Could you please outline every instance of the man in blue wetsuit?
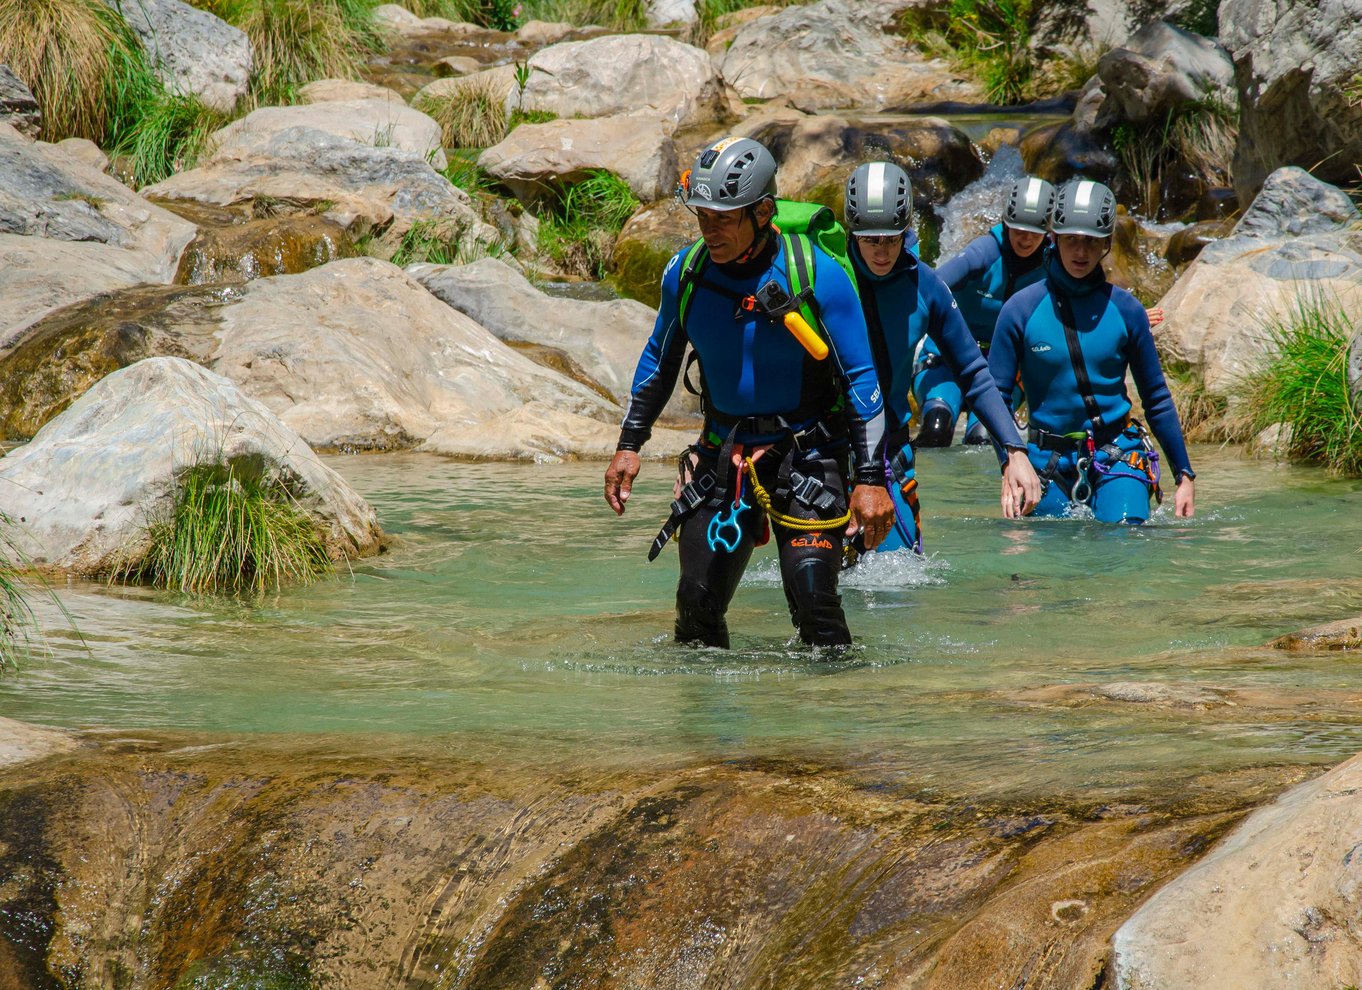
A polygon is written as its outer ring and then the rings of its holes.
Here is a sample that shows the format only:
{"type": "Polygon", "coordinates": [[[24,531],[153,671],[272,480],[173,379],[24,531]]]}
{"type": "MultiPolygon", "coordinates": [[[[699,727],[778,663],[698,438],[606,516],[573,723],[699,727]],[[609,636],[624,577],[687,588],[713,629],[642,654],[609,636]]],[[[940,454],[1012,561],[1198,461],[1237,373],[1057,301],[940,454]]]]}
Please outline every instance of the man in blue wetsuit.
{"type": "MultiPolygon", "coordinates": [[[[1124,385],[1128,370],[1133,377],[1149,424],[1172,469],[1175,482],[1175,515],[1189,518],[1194,512],[1194,478],[1178,416],[1161,368],[1145,309],[1130,293],[1107,282],[1101,263],[1110,248],[1116,213],[1115,198],[1105,185],[1087,180],[1075,180],[1058,190],[1049,225],[1057,245],[1045,262],[1045,279],[1017,293],[1002,307],[990,351],[990,367],[995,378],[1011,382],[1019,371],[1030,409],[1029,456],[1047,487],[1036,512],[1042,515],[1065,515],[1074,504],[1087,504],[1101,521],[1141,523],[1148,519],[1150,496],[1158,493],[1159,460],[1142,425],[1130,419],[1132,405],[1124,385]]],[[[1009,503],[1004,490],[1004,506],[1011,517],[1022,511],[1009,503]]]]}
{"type": "MultiPolygon", "coordinates": [[[[936,273],[956,297],[963,319],[986,356],[1003,303],[1016,292],[1042,279],[1047,225],[1056,190],[1049,182],[1031,176],[1017,180],[1010,189],[1002,222],[968,244],[962,252],[940,265],[936,273]]],[[[939,351],[930,340],[924,344],[913,384],[923,423],[917,442],[921,446],[950,446],[962,401],[960,386],[942,360],[939,351]]],[[[971,409],[964,440],[966,444],[987,442],[986,428],[971,409]]]]}
{"type": "Polygon", "coordinates": [[[766,540],[769,513],[791,617],[805,643],[842,646],[851,640],[837,589],[844,529],[862,532],[867,546],[877,545],[893,524],[893,504],[884,486],[884,416],[863,317],[852,283],[840,266],[807,239],[773,229],[776,163],[767,149],[751,139],[726,139],[702,151],[689,177],[685,203],[697,213],[702,241],[674,255],[664,271],[660,310],[636,371],[616,453],[605,475],[605,500],[618,515],[623,512],[640,465],[638,453],[674,387],[689,343],[698,357],[706,422],[701,438],[683,454],[673,513],[654,542],[653,556],[676,532],[680,559],[675,635],[678,642],[727,647],[730,641],[725,614],[755,545],[766,540]],[[784,314],[801,301],[816,315],[826,353],[821,361],[788,329],[784,314]],[[849,473],[858,483],[848,499],[849,473]],[[808,290],[791,291],[796,280],[808,290]]]}
{"type": "Polygon", "coordinates": [[[898,511],[894,530],[884,547],[914,546],[920,535],[912,530],[915,502],[914,456],[908,437],[914,353],[924,338],[935,343],[953,379],[963,383],[970,402],[999,446],[1008,450],[1012,483],[1019,487],[1026,508],[1040,498],[1040,484],[1026,456],[1026,447],[981,353],[948,289],[929,266],[912,253],[912,193],[908,174],[888,161],[860,165],[847,180],[845,219],[853,244],[850,253],[868,326],[877,375],[884,388],[889,440],[886,447],[898,511]]]}

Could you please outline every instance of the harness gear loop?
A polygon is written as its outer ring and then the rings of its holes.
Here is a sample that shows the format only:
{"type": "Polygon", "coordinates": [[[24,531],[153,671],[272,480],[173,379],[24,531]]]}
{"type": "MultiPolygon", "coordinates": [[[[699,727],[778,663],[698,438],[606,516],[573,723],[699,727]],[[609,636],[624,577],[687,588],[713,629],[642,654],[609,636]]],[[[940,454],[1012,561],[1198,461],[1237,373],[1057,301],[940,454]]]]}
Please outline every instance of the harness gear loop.
{"type": "Polygon", "coordinates": [[[751,487],[751,492],[757,503],[775,523],[787,529],[799,532],[817,532],[847,525],[851,519],[851,510],[836,518],[824,520],[816,519],[801,519],[778,512],[773,506],[769,493],[758,481],[754,458],[744,458],[744,465],[751,487]]]}

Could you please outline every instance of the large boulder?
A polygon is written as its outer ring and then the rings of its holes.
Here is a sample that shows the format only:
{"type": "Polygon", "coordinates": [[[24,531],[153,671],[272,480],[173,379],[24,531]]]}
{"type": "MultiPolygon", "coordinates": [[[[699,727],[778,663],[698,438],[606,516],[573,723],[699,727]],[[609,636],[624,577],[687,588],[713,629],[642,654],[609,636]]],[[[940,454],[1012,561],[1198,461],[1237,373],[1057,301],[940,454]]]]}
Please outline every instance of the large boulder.
{"type": "Polygon", "coordinates": [[[259,108],[244,118],[234,121],[210,136],[206,150],[210,159],[225,158],[260,147],[276,135],[298,129],[325,133],[377,148],[393,148],[423,156],[438,171],[448,165],[443,151],[441,128],[434,120],[409,106],[395,93],[390,97],[323,101],[301,105],[259,108]]]}
{"type": "Polygon", "coordinates": [[[778,186],[782,197],[820,202],[842,215],[845,181],[857,164],[876,157],[895,161],[907,171],[912,181],[915,201],[920,210],[945,201],[984,173],[984,164],[970,138],[943,118],[925,117],[907,121],[882,123],[873,119],[851,120],[832,115],[811,115],[792,118],[783,115],[772,119],[758,119],[740,126],[735,132],[754,138],[769,148],[779,165],[778,186]]]}
{"type": "MultiPolygon", "coordinates": [[[[527,63],[530,71],[523,93],[523,108],[553,112],[560,117],[607,117],[647,108],[657,112],[675,125],[704,124],[727,116],[728,95],[723,79],[706,51],[664,36],[642,35],[618,35],[554,45],[535,54],[527,63]]],[[[520,96],[515,93],[508,95],[508,110],[520,96]]]]}
{"type": "Polygon", "coordinates": [[[1020,148],[1026,173],[1039,177],[1058,185],[1076,176],[1080,176],[1110,185],[1115,182],[1120,170],[1120,163],[1110,144],[1096,131],[1083,126],[1081,122],[1070,120],[1038,125],[1027,132],[1021,141],[1020,148]]]}
{"type": "Polygon", "coordinates": [[[646,0],[646,17],[650,27],[664,27],[670,25],[694,23],[697,19],[696,0],[646,0]]]}
{"type": "Polygon", "coordinates": [[[639,209],[626,223],[616,239],[612,258],[613,280],[621,292],[654,308],[660,304],[662,272],[666,264],[677,251],[694,241],[699,235],[695,219],[674,197],[639,209]]]}
{"type": "Polygon", "coordinates": [[[301,104],[311,104],[342,101],[363,100],[378,100],[388,103],[405,103],[403,97],[393,89],[373,83],[360,80],[342,79],[323,79],[310,82],[297,89],[297,101],[301,104]]]}
{"type": "MultiPolygon", "coordinates": [[[[444,426],[473,433],[484,432],[490,449],[497,449],[492,420],[531,402],[617,426],[621,410],[600,394],[521,355],[470,318],[446,305],[400,269],[370,257],[335,262],[304,274],[259,280],[244,287],[240,300],[221,309],[221,344],[212,356],[212,368],[239,383],[315,447],[334,449],[397,449],[416,445],[444,426]]],[[[569,442],[544,430],[547,455],[574,453],[569,442]]]]}
{"type": "Polygon", "coordinates": [[[7,65],[0,64],[0,123],[8,124],[27,137],[36,139],[41,132],[42,120],[41,110],[32,92],[13,72],[7,65]]]}
{"type": "Polygon", "coordinates": [[[226,463],[282,480],[300,506],[321,523],[333,559],[376,553],[381,535],[373,509],[313,453],[302,439],[232,382],[182,358],[153,358],[113,373],[97,384],[28,443],[0,458],[0,482],[4,482],[6,512],[21,523],[15,529],[15,542],[35,563],[85,574],[106,574],[121,564],[134,564],[146,548],[146,527],[174,497],[175,477],[185,469],[200,464],[226,463]]]}
{"type": "Polygon", "coordinates": [[[1237,93],[1234,87],[1234,67],[1227,53],[1213,41],[1175,27],[1163,21],[1154,21],[1139,30],[1120,47],[1106,53],[1099,61],[1098,72],[1106,97],[1099,119],[1103,126],[1123,122],[1140,125],[1162,120],[1166,114],[1189,104],[1214,101],[1231,111],[1237,109],[1237,93]]]}
{"type": "Polygon", "coordinates": [[[111,290],[141,283],[168,283],[174,279],[182,253],[195,236],[196,226],[150,203],[92,165],[73,148],[33,141],[6,125],[0,124],[0,300],[0,355],[7,351],[31,323],[57,308],[111,290]]]}
{"type": "Polygon", "coordinates": [[[209,107],[230,113],[247,93],[253,63],[252,47],[246,34],[210,13],[178,0],[105,0],[108,4],[118,10],[141,42],[158,75],[169,90],[194,95],[209,107]]]}
{"type": "MultiPolygon", "coordinates": [[[[463,313],[507,343],[522,349],[528,346],[555,355],[572,376],[621,403],[629,396],[635,367],[654,325],[655,310],[640,302],[628,299],[597,301],[550,298],[502,261],[490,258],[462,266],[416,265],[407,271],[436,296],[463,313]]],[[[666,412],[683,416],[696,410],[687,393],[679,388],[666,412]]]]}
{"type": "Polygon", "coordinates": [[[1283,165],[1299,165],[1328,182],[1356,182],[1356,163],[1362,160],[1362,101],[1359,97],[1358,71],[1362,63],[1362,0],[1302,0],[1288,4],[1273,0],[1223,0],[1220,7],[1221,39],[1233,57],[1241,105],[1240,126],[1234,161],[1234,183],[1242,202],[1250,200],[1269,173],[1283,165]]]}
{"type": "Polygon", "coordinates": [[[238,134],[227,148],[221,148],[200,166],[142,190],[145,195],[164,200],[181,200],[221,207],[267,207],[266,212],[319,212],[356,234],[379,231],[392,243],[418,223],[438,224],[444,239],[458,243],[459,249],[474,257],[499,241],[499,234],[480,219],[467,193],[455,187],[420,154],[392,147],[383,147],[299,125],[275,132],[238,134]]]}
{"type": "Polygon", "coordinates": [[[1232,236],[1248,236],[1262,238],[1294,237],[1329,231],[1362,222],[1362,215],[1347,194],[1336,187],[1323,182],[1301,168],[1288,167],[1276,170],[1267,178],[1258,194],[1233,229],[1232,236]]]}
{"type": "Polygon", "coordinates": [[[1192,22],[1206,20],[1199,8],[1206,7],[1206,0],[1049,0],[1035,6],[1035,18],[1031,27],[1029,43],[1034,53],[1042,59],[1061,53],[1091,53],[1122,46],[1137,28],[1155,19],[1169,20],[1204,33],[1215,34],[1214,30],[1205,31],[1205,24],[1193,26],[1192,22]]]}
{"type": "Polygon", "coordinates": [[[1129,990],[1151,990],[1209,985],[1247,990],[1306,990],[1362,984],[1362,936],[1354,922],[1362,910],[1362,886],[1358,877],[1358,837],[1362,824],[1362,757],[1355,757],[1315,780],[1292,789],[1272,804],[1258,810],[1206,857],[1153,895],[1114,935],[1114,986],[1129,990]]]}
{"type": "Polygon", "coordinates": [[[1291,238],[1270,239],[1250,236],[1234,236],[1206,245],[1160,303],[1166,319],[1155,331],[1164,354],[1199,367],[1208,390],[1223,395],[1246,373],[1257,369],[1271,350],[1271,324],[1289,319],[1303,307],[1318,303],[1328,307],[1338,306],[1350,313],[1362,313],[1362,230],[1339,230],[1291,238]]]}
{"type": "Polygon", "coordinates": [[[655,112],[646,111],[588,120],[562,119],[539,124],[521,124],[498,144],[481,153],[478,166],[512,190],[520,201],[529,203],[541,198],[546,189],[560,188],[586,178],[591,171],[602,169],[613,172],[629,184],[632,191],[642,202],[653,202],[670,193],[675,185],[678,169],[671,124],[655,112]]]}
{"type": "Polygon", "coordinates": [[[779,5],[759,4],[719,15],[715,20],[715,29],[705,43],[706,50],[717,60],[721,60],[743,27],[748,24],[763,17],[778,13],[784,8],[779,5]]]}
{"type": "Polygon", "coordinates": [[[899,0],[822,0],[809,6],[798,5],[748,23],[738,31],[722,59],[723,74],[743,98],[766,99],[787,95],[801,109],[883,108],[944,101],[982,101],[980,85],[952,71],[944,61],[927,58],[891,30],[895,18],[908,4],[899,0]]]}

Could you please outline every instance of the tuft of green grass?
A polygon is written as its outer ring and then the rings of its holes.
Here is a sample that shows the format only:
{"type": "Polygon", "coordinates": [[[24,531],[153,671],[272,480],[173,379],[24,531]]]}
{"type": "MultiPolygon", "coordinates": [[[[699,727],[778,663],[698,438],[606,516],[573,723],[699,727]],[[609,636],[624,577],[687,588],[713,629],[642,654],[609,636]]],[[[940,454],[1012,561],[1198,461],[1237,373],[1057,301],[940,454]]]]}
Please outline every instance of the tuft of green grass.
{"type": "Polygon", "coordinates": [[[325,78],[355,78],[366,56],[382,50],[385,43],[372,15],[380,0],[194,0],[195,4],[214,13],[248,34],[254,51],[253,96],[261,104],[292,103],[297,89],[310,81],[325,78]]]}
{"type": "Polygon", "coordinates": [[[545,110],[525,110],[518,107],[512,109],[507,126],[507,134],[521,124],[526,123],[533,124],[550,122],[558,119],[558,115],[554,112],[545,110]]]}
{"type": "Polygon", "coordinates": [[[454,151],[448,155],[448,165],[442,173],[451,184],[473,195],[488,194],[494,190],[497,182],[477,165],[475,157],[471,158],[454,151]]]}
{"type": "Polygon", "coordinates": [[[173,504],[165,517],[152,520],[148,530],[150,548],[141,560],[116,568],[112,579],[148,582],[156,586],[193,594],[259,594],[292,583],[307,584],[331,572],[333,566],[318,527],[279,479],[267,476],[245,465],[198,464],[179,473],[173,504]]]}
{"type": "Polygon", "coordinates": [[[505,108],[507,89],[492,78],[473,76],[462,79],[444,95],[436,96],[425,95],[413,101],[413,107],[430,116],[441,126],[444,146],[450,148],[485,148],[500,142],[508,131],[508,120],[505,108]]]}
{"type": "Polygon", "coordinates": [[[583,181],[567,187],[540,215],[539,246],[556,266],[565,272],[595,279],[602,279],[609,268],[615,240],[623,226],[639,205],[627,183],[609,171],[595,170],[583,181]]]}
{"type": "Polygon", "coordinates": [[[231,115],[208,107],[194,96],[170,93],[162,90],[120,134],[111,151],[112,155],[124,158],[138,188],[148,185],[195,166],[209,136],[231,120],[231,115]]]}
{"type": "Polygon", "coordinates": [[[447,265],[460,264],[473,259],[465,258],[457,238],[457,231],[450,231],[447,226],[437,221],[417,221],[404,235],[391,259],[392,263],[400,267],[419,262],[447,265]]]}
{"type": "Polygon", "coordinates": [[[0,671],[17,665],[18,660],[28,652],[32,632],[36,627],[36,620],[18,572],[25,558],[7,535],[13,521],[0,510],[0,671]]]}
{"type": "Polygon", "coordinates": [[[1189,169],[1209,186],[1231,185],[1231,168],[1237,132],[1237,115],[1218,100],[1207,99],[1184,104],[1165,113],[1163,117],[1144,125],[1120,124],[1112,132],[1112,142],[1123,169],[1125,199],[1131,203],[1132,211],[1151,218],[1157,215],[1166,178],[1174,173],[1189,169]]]}
{"type": "Polygon", "coordinates": [[[540,20],[554,22],[565,22],[580,26],[595,25],[604,27],[615,33],[624,33],[642,31],[647,27],[647,9],[646,0],[524,0],[520,3],[522,20],[540,20]]]}
{"type": "Polygon", "coordinates": [[[929,53],[947,58],[960,70],[975,76],[983,83],[988,101],[1000,104],[1015,104],[1026,100],[1035,68],[1029,47],[1031,28],[1032,0],[949,0],[941,5],[910,9],[900,18],[899,31],[929,53]]]}
{"type": "Polygon", "coordinates": [[[0,0],[0,62],[8,65],[33,93],[42,110],[42,139],[51,141],[80,136],[101,145],[115,138],[135,120],[142,105],[162,89],[138,40],[114,10],[100,0],[0,0]]]}
{"type": "Polygon", "coordinates": [[[1235,390],[1247,407],[1249,430],[1253,434],[1280,422],[1290,426],[1290,455],[1295,458],[1323,463],[1332,473],[1353,477],[1362,476],[1362,413],[1352,399],[1347,378],[1350,340],[1362,329],[1362,320],[1351,317],[1336,301],[1302,295],[1289,316],[1271,321],[1265,328],[1277,352],[1268,365],[1245,377],[1235,390]]]}

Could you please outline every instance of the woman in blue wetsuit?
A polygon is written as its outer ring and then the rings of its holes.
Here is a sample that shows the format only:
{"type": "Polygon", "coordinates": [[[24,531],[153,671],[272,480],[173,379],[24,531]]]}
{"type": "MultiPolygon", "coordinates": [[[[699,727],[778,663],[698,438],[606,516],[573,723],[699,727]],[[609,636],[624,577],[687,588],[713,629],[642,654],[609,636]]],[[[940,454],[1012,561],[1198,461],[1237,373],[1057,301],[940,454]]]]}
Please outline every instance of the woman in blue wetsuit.
{"type": "MultiPolygon", "coordinates": [[[[1088,180],[1075,180],[1059,189],[1049,225],[1056,244],[1045,263],[1045,279],[1014,295],[1001,309],[988,359],[994,378],[1011,382],[1019,371],[1030,409],[1028,456],[1047,487],[1035,513],[1042,515],[1065,515],[1075,503],[1089,505],[1099,521],[1141,523],[1148,519],[1151,494],[1157,494],[1161,464],[1143,426],[1130,418],[1132,405],[1125,386],[1127,371],[1133,376],[1149,425],[1175,478],[1175,515],[1189,518],[1194,512],[1194,478],[1178,416],[1161,368],[1146,312],[1130,293],[1107,282],[1101,263],[1110,248],[1117,205],[1108,187],[1088,180]]],[[[1025,511],[1010,498],[1005,481],[1003,503],[1009,517],[1025,511]]]]}
{"type": "MultiPolygon", "coordinates": [[[[1002,222],[968,244],[963,251],[939,266],[936,273],[956,298],[962,316],[983,353],[987,355],[1002,304],[1021,289],[1042,279],[1047,225],[1056,190],[1049,182],[1032,176],[1016,180],[1009,193],[1002,222]]],[[[963,400],[960,385],[950,373],[933,342],[926,341],[917,362],[914,389],[923,424],[917,439],[918,446],[950,446],[963,400]]],[[[971,409],[963,441],[967,444],[987,442],[987,430],[971,409]]]]}
{"type": "Polygon", "coordinates": [[[1026,448],[978,346],[963,319],[954,298],[930,266],[918,259],[911,249],[912,192],[909,177],[900,167],[884,161],[860,165],[847,180],[845,220],[852,239],[851,257],[867,325],[877,375],[884,392],[891,495],[896,496],[896,527],[880,548],[885,550],[921,545],[915,519],[916,493],[913,450],[908,437],[914,352],[925,338],[935,343],[953,377],[963,384],[971,404],[1000,447],[1008,449],[1012,470],[1010,478],[1031,505],[1039,498],[1040,485],[1025,454],[1026,448]]]}
{"type": "Polygon", "coordinates": [[[674,638],[682,643],[729,647],[726,612],[755,546],[774,536],[790,615],[804,642],[827,647],[852,642],[837,588],[847,522],[873,548],[893,526],[893,504],[885,490],[882,403],[860,306],[850,279],[836,261],[801,236],[775,230],[776,163],[768,150],[750,138],[722,140],[701,152],[685,186],[687,204],[697,215],[701,240],[672,257],[663,274],[661,302],[654,329],[639,359],[615,454],[605,474],[605,499],[615,513],[623,513],[640,466],[639,452],[680,377],[688,344],[699,358],[705,425],[701,438],[684,453],[671,517],[658,535],[650,559],[675,535],[680,559],[674,638]],[[783,318],[790,301],[807,294],[822,328],[823,356],[817,357],[792,334],[783,318]]]}

